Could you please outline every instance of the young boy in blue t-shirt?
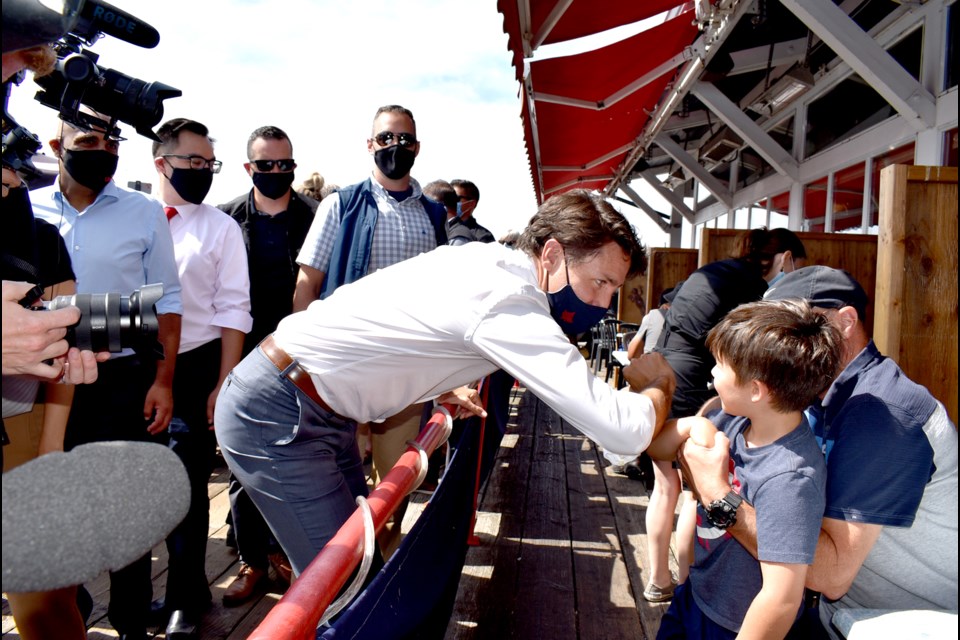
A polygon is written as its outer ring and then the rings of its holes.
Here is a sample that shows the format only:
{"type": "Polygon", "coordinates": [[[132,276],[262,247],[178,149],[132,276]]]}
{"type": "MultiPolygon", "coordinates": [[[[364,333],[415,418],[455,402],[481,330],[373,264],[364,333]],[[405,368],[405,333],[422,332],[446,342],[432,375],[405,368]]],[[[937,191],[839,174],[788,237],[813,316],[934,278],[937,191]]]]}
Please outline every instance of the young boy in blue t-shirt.
{"type": "Polygon", "coordinates": [[[657,638],[784,638],[800,611],[807,569],[814,559],[825,502],[826,469],[822,455],[803,412],[834,378],[841,361],[841,336],[826,317],[801,300],[753,302],[734,309],[710,332],[706,343],[718,363],[712,371],[722,410],[668,422],[647,451],[657,459],[673,459],[687,437],[700,446],[729,446],[730,482],[733,489],[724,499],[698,507],[695,560],[686,583],[677,588],[671,606],[663,618],[657,638]],[[725,530],[734,523],[741,500],[756,507],[757,548],[755,557],[725,530]]]}

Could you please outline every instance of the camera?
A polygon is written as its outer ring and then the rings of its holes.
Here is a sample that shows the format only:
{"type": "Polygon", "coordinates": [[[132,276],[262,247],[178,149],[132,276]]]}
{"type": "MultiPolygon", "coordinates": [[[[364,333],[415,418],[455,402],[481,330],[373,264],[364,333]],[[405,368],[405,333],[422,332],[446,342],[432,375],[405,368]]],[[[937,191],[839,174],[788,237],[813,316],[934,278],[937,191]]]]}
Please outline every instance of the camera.
{"type": "Polygon", "coordinates": [[[73,306],[80,309],[81,317],[78,323],[68,328],[66,338],[68,344],[83,350],[118,352],[130,347],[139,353],[150,351],[162,358],[162,349],[157,341],[159,327],[155,305],[163,294],[163,284],[150,284],[136,290],[128,297],[116,293],[60,295],[40,307],[28,307],[34,310],[53,310],[73,306]]]}
{"type": "Polygon", "coordinates": [[[111,69],[102,69],[96,65],[99,55],[81,47],[81,40],[71,33],[53,46],[59,58],[53,73],[33,79],[43,89],[34,96],[41,104],[60,111],[60,118],[82,129],[89,129],[95,124],[102,126],[97,119],[80,112],[81,105],[85,105],[112,118],[106,131],[111,132],[118,120],[133,126],[139,134],[154,140],[159,140],[151,129],[163,118],[163,100],[182,95],[181,91],[160,82],[146,82],[111,69]]]}
{"type": "MultiPolygon", "coordinates": [[[[115,70],[97,67],[98,55],[83,46],[91,46],[105,33],[140,47],[153,48],[159,41],[159,34],[153,27],[105,2],[97,0],[64,0],[59,10],[51,9],[47,2],[39,0],[6,0],[3,4],[3,53],[52,42],[58,60],[52,73],[33,79],[42,89],[34,96],[40,103],[57,111],[61,119],[83,130],[89,130],[92,126],[105,127],[108,134],[118,137],[117,122],[121,121],[133,126],[141,135],[156,141],[152,128],[163,119],[163,100],[183,95],[180,90],[159,82],[146,82],[115,70]],[[82,104],[110,117],[107,124],[80,112],[82,104]]],[[[39,175],[31,160],[40,147],[39,139],[15,121],[6,110],[11,86],[22,81],[22,74],[5,84],[3,111],[3,164],[17,171],[29,181],[39,175]]]]}

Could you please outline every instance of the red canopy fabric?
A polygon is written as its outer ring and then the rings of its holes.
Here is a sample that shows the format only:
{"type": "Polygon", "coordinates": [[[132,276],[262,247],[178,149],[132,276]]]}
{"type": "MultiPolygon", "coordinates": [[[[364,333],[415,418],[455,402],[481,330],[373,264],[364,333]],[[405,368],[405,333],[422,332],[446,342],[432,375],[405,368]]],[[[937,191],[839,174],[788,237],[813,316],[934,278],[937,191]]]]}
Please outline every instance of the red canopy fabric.
{"type": "MultiPolygon", "coordinates": [[[[529,158],[538,200],[572,188],[602,188],[611,178],[642,131],[676,69],[672,67],[653,80],[622,98],[616,94],[683,51],[697,36],[691,13],[687,12],[654,28],[602,48],[574,55],[532,62],[523,92],[525,102],[522,114],[529,158]],[[534,98],[531,109],[527,86],[532,88],[534,98]],[[590,104],[574,105],[569,101],[585,101],[590,104]]],[[[680,4],[676,0],[634,3],[607,1],[588,4],[580,0],[574,0],[545,43],[590,34],[597,28],[603,30],[655,15],[680,4]]],[[[518,72],[518,79],[522,81],[523,51],[516,2],[501,0],[500,4],[518,72]],[[517,33],[509,31],[512,23],[517,33]]],[[[533,25],[543,21],[555,3],[530,0],[533,25]]]]}

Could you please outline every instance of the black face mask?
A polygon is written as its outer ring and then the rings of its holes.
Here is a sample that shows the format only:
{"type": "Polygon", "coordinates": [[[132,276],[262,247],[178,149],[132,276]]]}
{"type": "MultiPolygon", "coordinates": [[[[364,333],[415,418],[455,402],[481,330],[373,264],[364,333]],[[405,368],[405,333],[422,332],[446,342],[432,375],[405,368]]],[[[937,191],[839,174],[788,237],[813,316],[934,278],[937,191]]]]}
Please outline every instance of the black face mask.
{"type": "Polygon", "coordinates": [[[415,161],[416,155],[412,149],[406,148],[397,144],[392,146],[383,148],[376,151],[374,155],[375,164],[386,177],[392,180],[396,180],[408,175],[415,161]]]}
{"type": "Polygon", "coordinates": [[[214,173],[207,169],[187,169],[173,168],[169,178],[171,185],[180,197],[190,203],[201,204],[211,188],[214,173]]]}
{"type": "Polygon", "coordinates": [[[117,155],[104,150],[77,150],[63,149],[62,156],[65,169],[74,180],[81,185],[99,193],[112,178],[116,171],[119,159],[117,155]]]}
{"type": "Polygon", "coordinates": [[[278,199],[287,194],[294,180],[294,172],[254,172],[252,175],[252,181],[257,190],[268,199],[278,199]]]}

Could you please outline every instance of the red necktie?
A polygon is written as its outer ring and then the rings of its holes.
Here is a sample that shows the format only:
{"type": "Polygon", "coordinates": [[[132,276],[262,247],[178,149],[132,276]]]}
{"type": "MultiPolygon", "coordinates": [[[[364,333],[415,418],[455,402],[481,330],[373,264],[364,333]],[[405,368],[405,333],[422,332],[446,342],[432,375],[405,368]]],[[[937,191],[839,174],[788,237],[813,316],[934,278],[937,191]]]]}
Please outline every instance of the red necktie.
{"type": "Polygon", "coordinates": [[[176,208],[172,207],[166,207],[165,210],[166,216],[169,222],[174,216],[176,216],[178,212],[176,208]]]}

